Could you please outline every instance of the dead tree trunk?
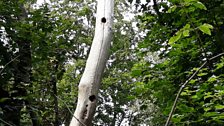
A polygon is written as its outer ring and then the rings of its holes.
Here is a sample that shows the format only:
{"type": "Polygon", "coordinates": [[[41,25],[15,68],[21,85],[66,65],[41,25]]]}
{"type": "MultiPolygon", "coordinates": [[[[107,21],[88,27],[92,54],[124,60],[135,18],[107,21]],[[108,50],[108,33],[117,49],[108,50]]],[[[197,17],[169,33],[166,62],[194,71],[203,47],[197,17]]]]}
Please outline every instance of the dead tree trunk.
{"type": "Polygon", "coordinates": [[[97,99],[97,96],[102,76],[108,56],[109,49],[112,36],[113,11],[114,5],[114,0],[98,0],[96,21],[95,34],[91,48],[89,56],[87,60],[86,66],[83,74],[79,84],[78,100],[77,107],[71,122],[69,126],[81,126],[85,125],[89,126],[92,125],[92,121],[95,111],[97,99]]]}

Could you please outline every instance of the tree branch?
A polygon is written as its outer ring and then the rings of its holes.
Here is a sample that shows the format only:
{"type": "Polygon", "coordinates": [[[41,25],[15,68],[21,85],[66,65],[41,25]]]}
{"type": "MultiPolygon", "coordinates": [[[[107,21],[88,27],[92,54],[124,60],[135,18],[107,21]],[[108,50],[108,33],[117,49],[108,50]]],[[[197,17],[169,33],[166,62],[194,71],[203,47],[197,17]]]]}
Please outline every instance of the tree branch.
{"type": "Polygon", "coordinates": [[[56,98],[60,100],[66,107],[71,115],[81,124],[84,126],[87,126],[82,122],[78,119],[78,118],[74,116],[72,112],[69,108],[67,104],[60,98],[54,94],[56,98]]]}
{"type": "Polygon", "coordinates": [[[16,126],[14,125],[9,123],[0,118],[0,122],[1,121],[7,125],[10,126],[16,126]]]}
{"type": "Polygon", "coordinates": [[[178,101],[179,97],[181,93],[185,87],[189,82],[189,81],[193,79],[194,76],[195,78],[195,76],[200,70],[201,69],[209,62],[207,61],[210,61],[223,55],[224,55],[224,53],[221,53],[209,59],[202,64],[199,68],[200,69],[198,69],[191,75],[187,81],[185,81],[184,85],[183,83],[179,90],[176,97],[173,105],[171,110],[169,114],[169,118],[168,116],[165,126],[168,126],[174,112],[178,101]]]}
{"type": "Polygon", "coordinates": [[[20,55],[19,55],[17,56],[7,63],[6,62],[5,66],[3,66],[2,70],[0,71],[0,75],[6,67],[7,66],[12,62],[17,59],[20,55]]]}

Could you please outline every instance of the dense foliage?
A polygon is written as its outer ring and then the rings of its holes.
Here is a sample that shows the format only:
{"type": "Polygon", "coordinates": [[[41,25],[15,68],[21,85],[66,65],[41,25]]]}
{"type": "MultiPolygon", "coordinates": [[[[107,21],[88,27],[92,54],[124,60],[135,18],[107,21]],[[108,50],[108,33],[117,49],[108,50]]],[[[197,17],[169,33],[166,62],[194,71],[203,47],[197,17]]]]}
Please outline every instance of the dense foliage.
{"type": "MultiPolygon", "coordinates": [[[[134,126],[143,124],[152,126],[163,125],[165,124],[174,103],[175,98],[178,94],[179,89],[182,89],[178,98],[175,110],[170,121],[169,125],[206,125],[223,125],[224,117],[223,113],[224,107],[223,99],[224,91],[224,78],[223,72],[224,60],[222,57],[224,49],[224,28],[223,24],[224,18],[223,14],[224,4],[224,0],[147,0],[145,2],[138,0],[134,1],[130,0],[117,0],[115,6],[113,41],[111,45],[110,56],[106,68],[99,95],[98,104],[93,125],[109,125],[113,126],[126,125],[132,125],[134,126]],[[128,18],[134,14],[136,18],[128,18]]],[[[92,0],[53,0],[49,3],[44,3],[41,5],[36,5],[37,1],[33,0],[26,1],[24,0],[2,0],[0,3],[0,125],[5,125],[28,126],[69,125],[73,113],[75,109],[77,98],[77,89],[79,81],[85,66],[85,62],[89,52],[94,32],[96,1],[92,0]]]]}
{"type": "MultiPolygon", "coordinates": [[[[96,5],[96,1],[62,1],[52,0],[51,3],[44,3],[41,5],[35,5],[36,1],[4,1],[0,2],[1,30],[1,79],[0,112],[1,125],[63,125],[69,125],[73,113],[75,109],[77,99],[77,88],[81,74],[82,74],[87,56],[90,49],[90,45],[92,41],[95,21],[94,14],[96,5]]],[[[124,21],[121,13],[125,13],[116,9],[115,17],[117,21],[114,27],[114,32],[113,47],[111,50],[111,56],[110,61],[107,66],[107,74],[103,83],[102,91],[102,95],[99,102],[112,102],[107,100],[109,96],[113,98],[114,103],[118,104],[111,107],[102,105],[98,107],[95,124],[110,124],[114,125],[122,122],[124,117],[119,117],[124,115],[124,108],[122,108],[126,103],[125,101],[130,102],[128,99],[124,101],[126,95],[120,90],[128,90],[129,86],[125,87],[121,87],[123,82],[127,83],[126,78],[130,80],[130,76],[123,74],[122,70],[130,71],[131,65],[131,60],[127,56],[131,55],[130,47],[137,39],[130,44],[131,40],[134,36],[130,21],[124,21]],[[117,113],[111,118],[112,122],[104,117],[106,113],[102,113],[101,109],[106,109],[113,108],[110,114],[117,113]],[[107,89],[113,84],[109,81],[113,80],[114,88],[107,89]],[[115,90],[119,91],[116,95],[110,92],[115,90]],[[109,73],[111,69],[116,73],[109,73]],[[126,65],[121,63],[127,61],[126,65]],[[106,97],[105,92],[109,92],[106,97]],[[123,94],[121,97],[115,96],[123,94]]],[[[123,1],[117,1],[116,5],[122,7],[122,11],[125,11],[123,1]]]]}
{"type": "Polygon", "coordinates": [[[94,13],[90,9],[86,7],[89,3],[70,2],[66,1],[62,3],[59,1],[52,1],[51,4],[45,3],[40,6],[35,5],[34,2],[18,1],[0,1],[1,15],[1,63],[2,67],[1,72],[1,119],[10,124],[15,125],[40,125],[59,125],[63,123],[69,124],[71,116],[71,112],[69,112],[68,107],[73,111],[74,110],[75,98],[77,94],[76,88],[78,83],[79,75],[76,71],[82,72],[84,68],[83,67],[90,46],[92,34],[94,29],[90,28],[94,22],[89,22],[88,26],[83,24],[84,16],[89,17],[94,13]],[[69,62],[75,62],[74,66],[69,65],[69,62]]]}
{"type": "MultiPolygon", "coordinates": [[[[182,86],[183,90],[177,103],[176,110],[172,116],[171,125],[223,125],[223,110],[224,106],[223,101],[223,59],[219,56],[215,58],[213,57],[223,53],[223,17],[222,12],[224,3],[220,0],[210,0],[206,1],[192,0],[181,0],[157,1],[153,0],[153,6],[148,3],[141,5],[141,10],[144,14],[138,18],[142,21],[139,24],[140,27],[146,30],[145,40],[138,44],[138,55],[141,60],[133,66],[133,74],[139,78],[137,84],[141,84],[144,92],[141,91],[139,98],[143,100],[151,100],[158,109],[152,119],[154,125],[164,125],[178,91],[182,86]],[[183,85],[193,73],[198,71],[198,73],[189,80],[189,84],[183,85]],[[151,59],[152,51],[155,56],[151,59]],[[206,62],[203,68],[199,67],[206,62]]],[[[150,110],[152,108],[146,108],[150,110]]]]}

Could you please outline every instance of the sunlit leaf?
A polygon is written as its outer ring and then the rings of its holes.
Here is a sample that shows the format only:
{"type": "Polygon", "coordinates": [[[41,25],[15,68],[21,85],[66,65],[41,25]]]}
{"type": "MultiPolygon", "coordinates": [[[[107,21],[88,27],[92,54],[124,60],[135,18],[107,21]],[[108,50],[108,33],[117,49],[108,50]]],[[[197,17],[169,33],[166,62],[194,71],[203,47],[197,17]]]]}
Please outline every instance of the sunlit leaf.
{"type": "Polygon", "coordinates": [[[209,73],[201,73],[197,74],[197,76],[204,76],[208,74],[209,73]]]}
{"type": "Polygon", "coordinates": [[[182,91],[181,96],[185,96],[189,94],[187,92],[183,92],[182,91]]]}
{"type": "Polygon", "coordinates": [[[178,6],[174,5],[169,8],[168,13],[174,12],[176,9],[177,7],[178,6]]]}
{"type": "Polygon", "coordinates": [[[208,112],[204,113],[205,118],[206,117],[210,117],[218,115],[218,113],[216,112],[208,112]]]}
{"type": "Polygon", "coordinates": [[[205,110],[203,111],[207,111],[206,112],[212,109],[209,107],[207,107],[203,109],[205,110]]]}
{"type": "Polygon", "coordinates": [[[177,32],[177,34],[169,39],[169,43],[167,44],[171,45],[177,41],[181,38],[182,34],[181,32],[177,32]]]}
{"type": "Polygon", "coordinates": [[[217,110],[224,109],[224,105],[221,105],[219,104],[215,106],[216,111],[217,110]]]}
{"type": "Polygon", "coordinates": [[[213,29],[213,26],[209,24],[204,24],[198,27],[202,32],[206,34],[211,35],[211,30],[209,29],[213,29]]]}
{"type": "Polygon", "coordinates": [[[195,79],[191,79],[193,80],[189,80],[191,81],[188,83],[193,84],[197,81],[195,79]]]}
{"type": "Polygon", "coordinates": [[[184,27],[184,29],[189,29],[190,28],[190,24],[186,24],[184,27]]]}
{"type": "Polygon", "coordinates": [[[207,10],[206,6],[202,3],[198,1],[197,2],[193,2],[193,5],[198,8],[200,9],[207,10]]]}
{"type": "Polygon", "coordinates": [[[188,3],[191,2],[196,1],[198,0],[183,0],[188,3]]]}
{"type": "Polygon", "coordinates": [[[217,80],[217,78],[215,77],[210,77],[208,80],[208,82],[213,82],[217,80]]]}
{"type": "Polygon", "coordinates": [[[186,37],[190,36],[189,35],[189,30],[184,30],[183,32],[183,36],[186,37]]]}
{"type": "Polygon", "coordinates": [[[214,96],[210,94],[213,94],[211,92],[207,92],[206,94],[205,92],[204,100],[208,98],[212,97],[214,96]]]}

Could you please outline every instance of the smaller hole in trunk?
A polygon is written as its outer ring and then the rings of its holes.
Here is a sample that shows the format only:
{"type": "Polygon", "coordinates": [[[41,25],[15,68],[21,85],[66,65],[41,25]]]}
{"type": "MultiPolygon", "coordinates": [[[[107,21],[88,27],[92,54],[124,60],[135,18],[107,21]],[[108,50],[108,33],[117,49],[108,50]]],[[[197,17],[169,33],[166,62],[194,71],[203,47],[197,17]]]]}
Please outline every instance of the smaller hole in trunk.
{"type": "Polygon", "coordinates": [[[95,95],[91,95],[90,97],[89,95],[89,99],[92,103],[96,98],[96,96],[95,95]]]}
{"type": "Polygon", "coordinates": [[[84,111],[82,119],[86,119],[85,118],[87,114],[87,109],[84,110],[86,111],[84,111]]]}
{"type": "Polygon", "coordinates": [[[102,23],[106,23],[106,18],[104,16],[101,20],[102,23]]]}

